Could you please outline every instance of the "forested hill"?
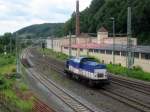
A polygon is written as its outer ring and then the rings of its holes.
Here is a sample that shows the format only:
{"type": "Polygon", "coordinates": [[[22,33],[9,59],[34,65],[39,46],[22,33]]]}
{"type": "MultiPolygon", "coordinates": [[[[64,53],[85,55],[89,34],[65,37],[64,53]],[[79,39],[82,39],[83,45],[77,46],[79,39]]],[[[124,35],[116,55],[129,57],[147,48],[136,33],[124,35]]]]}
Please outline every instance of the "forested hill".
{"type": "MultiPolygon", "coordinates": [[[[126,34],[127,32],[127,0],[93,0],[88,8],[87,8],[80,13],[80,22],[81,32],[88,33],[96,33],[98,29],[102,26],[106,27],[108,29],[109,33],[112,33],[112,21],[109,19],[114,16],[116,24],[116,33],[122,34],[126,34]]],[[[134,36],[138,38],[138,43],[141,44],[146,45],[150,45],[150,0],[131,0],[132,12],[132,32],[134,36]]],[[[75,31],[75,13],[73,13],[71,18],[65,23],[48,23],[37,25],[33,25],[22,29],[16,32],[20,35],[18,36],[29,37],[45,37],[53,35],[57,36],[61,37],[60,36],[66,35],[71,31],[74,35],[75,31]]]]}
{"type": "MultiPolygon", "coordinates": [[[[112,28],[112,22],[110,19],[111,17],[115,17],[116,25],[116,29],[117,33],[126,33],[127,31],[127,0],[93,0],[90,6],[83,11],[82,11],[80,16],[81,20],[80,22],[81,26],[81,32],[83,32],[96,33],[98,29],[102,26],[105,26],[109,31],[111,34],[112,28]]],[[[131,0],[132,12],[132,29],[134,36],[138,37],[139,43],[142,44],[149,44],[150,46],[150,0],[131,0]]],[[[73,13],[72,16],[72,18],[65,23],[64,33],[67,34],[71,28],[73,33],[75,30],[75,13],[73,13]]]]}
{"type": "Polygon", "coordinates": [[[62,31],[64,23],[46,23],[42,24],[32,25],[19,30],[20,31],[14,32],[17,33],[18,36],[21,37],[33,38],[46,37],[55,35],[55,36],[59,37],[63,35],[63,32],[62,31]]]}

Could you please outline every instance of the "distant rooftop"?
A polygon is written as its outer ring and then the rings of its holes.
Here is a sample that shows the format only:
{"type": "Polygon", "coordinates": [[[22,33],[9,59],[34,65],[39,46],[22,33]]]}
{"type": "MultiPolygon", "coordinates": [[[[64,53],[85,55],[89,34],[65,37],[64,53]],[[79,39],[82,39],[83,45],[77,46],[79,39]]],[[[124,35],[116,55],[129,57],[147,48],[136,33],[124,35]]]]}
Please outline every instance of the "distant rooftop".
{"type": "Polygon", "coordinates": [[[108,32],[108,31],[105,27],[101,27],[98,31],[99,32],[108,32]]]}

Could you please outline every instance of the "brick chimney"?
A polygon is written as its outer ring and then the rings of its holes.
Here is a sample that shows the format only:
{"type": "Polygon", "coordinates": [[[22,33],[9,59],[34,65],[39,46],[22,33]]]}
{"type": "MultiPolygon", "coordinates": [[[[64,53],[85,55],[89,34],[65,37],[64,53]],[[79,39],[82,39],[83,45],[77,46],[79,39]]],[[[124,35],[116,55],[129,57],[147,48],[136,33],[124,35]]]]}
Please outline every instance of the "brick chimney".
{"type": "Polygon", "coordinates": [[[80,18],[79,5],[79,0],[77,0],[76,3],[76,37],[79,37],[80,33],[80,18]]]}

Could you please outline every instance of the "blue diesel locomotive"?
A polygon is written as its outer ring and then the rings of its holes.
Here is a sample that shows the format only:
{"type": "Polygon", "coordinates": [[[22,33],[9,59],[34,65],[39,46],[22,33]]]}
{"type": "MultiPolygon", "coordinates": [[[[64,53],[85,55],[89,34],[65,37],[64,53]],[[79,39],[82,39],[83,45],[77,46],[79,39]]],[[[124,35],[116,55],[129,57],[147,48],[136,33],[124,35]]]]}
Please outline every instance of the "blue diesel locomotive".
{"type": "Polygon", "coordinates": [[[72,77],[78,80],[87,80],[87,81],[89,85],[102,84],[109,84],[109,77],[107,72],[106,65],[104,64],[97,63],[93,58],[81,57],[75,57],[73,58],[72,58],[68,60],[67,60],[66,64],[66,68],[65,70],[66,74],[70,77],[72,77]]]}

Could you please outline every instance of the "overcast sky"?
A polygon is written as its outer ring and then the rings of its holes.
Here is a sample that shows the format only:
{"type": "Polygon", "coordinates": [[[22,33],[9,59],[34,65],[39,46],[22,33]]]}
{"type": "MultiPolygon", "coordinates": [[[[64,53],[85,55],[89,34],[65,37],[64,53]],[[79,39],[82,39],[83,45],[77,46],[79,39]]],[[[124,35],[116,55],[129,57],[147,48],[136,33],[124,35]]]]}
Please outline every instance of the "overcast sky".
{"type": "MultiPolygon", "coordinates": [[[[4,33],[5,32],[13,32],[23,27],[33,24],[49,23],[60,22],[64,22],[69,19],[73,11],[75,11],[76,0],[0,0],[0,35],[4,33]]],[[[86,8],[90,4],[91,0],[80,0],[80,11],[81,11],[86,8]]]]}

